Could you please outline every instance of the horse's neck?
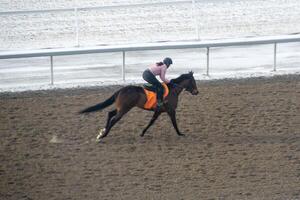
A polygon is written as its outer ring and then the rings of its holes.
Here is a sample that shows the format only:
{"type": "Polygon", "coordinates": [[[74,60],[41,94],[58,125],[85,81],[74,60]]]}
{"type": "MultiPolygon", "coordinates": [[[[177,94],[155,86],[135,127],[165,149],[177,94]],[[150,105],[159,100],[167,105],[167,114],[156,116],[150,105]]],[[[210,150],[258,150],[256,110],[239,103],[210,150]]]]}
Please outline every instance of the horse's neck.
{"type": "Polygon", "coordinates": [[[184,87],[182,84],[182,83],[177,84],[180,86],[173,87],[171,90],[172,90],[171,93],[172,94],[178,96],[179,96],[182,91],[183,91],[184,87]]]}

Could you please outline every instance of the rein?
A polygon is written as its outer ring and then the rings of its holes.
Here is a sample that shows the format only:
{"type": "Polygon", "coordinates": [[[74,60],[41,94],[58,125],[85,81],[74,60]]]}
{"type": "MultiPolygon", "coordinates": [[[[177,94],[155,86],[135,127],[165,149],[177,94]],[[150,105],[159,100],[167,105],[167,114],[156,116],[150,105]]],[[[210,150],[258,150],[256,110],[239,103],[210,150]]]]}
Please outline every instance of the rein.
{"type": "Polygon", "coordinates": [[[175,88],[178,87],[182,89],[184,89],[184,87],[176,83],[171,83],[169,84],[175,88]]]}
{"type": "Polygon", "coordinates": [[[176,87],[180,87],[178,88],[184,89],[184,87],[178,84],[173,83],[173,85],[176,87]]]}
{"type": "Polygon", "coordinates": [[[182,91],[177,91],[177,88],[181,90],[182,89],[183,91],[184,87],[180,85],[175,83],[171,83],[171,88],[172,86],[177,95],[180,95],[178,94],[182,91]]]}

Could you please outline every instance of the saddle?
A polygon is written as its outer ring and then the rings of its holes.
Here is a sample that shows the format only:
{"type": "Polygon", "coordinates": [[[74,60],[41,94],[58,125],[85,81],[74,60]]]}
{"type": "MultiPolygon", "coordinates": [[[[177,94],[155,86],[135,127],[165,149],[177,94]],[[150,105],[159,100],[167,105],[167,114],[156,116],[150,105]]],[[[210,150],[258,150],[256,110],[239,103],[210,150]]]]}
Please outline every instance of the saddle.
{"type": "MultiPolygon", "coordinates": [[[[145,104],[144,103],[144,108],[147,109],[154,109],[156,108],[157,100],[156,88],[151,84],[144,84],[143,87],[145,94],[147,98],[147,100],[145,104]]],[[[164,83],[162,83],[164,89],[163,98],[163,99],[169,94],[169,90],[167,85],[164,83]]]]}
{"type": "Polygon", "coordinates": [[[149,91],[156,92],[156,87],[153,85],[149,83],[147,83],[143,85],[144,89],[148,90],[149,91]]]}

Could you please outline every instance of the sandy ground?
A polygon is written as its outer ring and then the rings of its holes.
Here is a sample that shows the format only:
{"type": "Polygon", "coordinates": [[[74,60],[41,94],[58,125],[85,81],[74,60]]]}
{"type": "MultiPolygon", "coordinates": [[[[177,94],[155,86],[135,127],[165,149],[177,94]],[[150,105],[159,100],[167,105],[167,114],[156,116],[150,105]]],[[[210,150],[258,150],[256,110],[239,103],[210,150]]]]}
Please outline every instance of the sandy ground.
{"type": "Polygon", "coordinates": [[[177,115],[179,127],[187,136],[183,138],[177,136],[167,116],[163,115],[158,122],[151,127],[143,139],[138,136],[150,119],[152,113],[134,109],[114,127],[103,143],[97,144],[95,140],[98,129],[103,127],[106,117],[106,111],[81,116],[77,114],[79,110],[103,100],[110,96],[118,87],[97,88],[0,94],[0,161],[0,199],[126,199],[300,199],[300,75],[267,78],[198,82],[200,93],[197,97],[184,92],[181,96],[177,115]]]}

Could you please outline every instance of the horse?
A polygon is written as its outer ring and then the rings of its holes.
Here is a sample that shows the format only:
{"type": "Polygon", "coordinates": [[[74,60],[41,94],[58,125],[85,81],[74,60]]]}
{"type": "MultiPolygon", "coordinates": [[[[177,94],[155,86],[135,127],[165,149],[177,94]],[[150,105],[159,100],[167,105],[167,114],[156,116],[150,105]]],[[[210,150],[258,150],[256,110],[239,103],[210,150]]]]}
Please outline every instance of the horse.
{"type": "Polygon", "coordinates": [[[199,93],[197,87],[192,71],[188,73],[180,75],[178,78],[172,79],[167,85],[169,90],[169,94],[165,97],[163,106],[159,109],[152,108],[148,109],[144,108],[144,106],[147,101],[147,97],[144,90],[143,86],[134,86],[132,85],[123,87],[114,93],[111,97],[104,101],[100,103],[82,110],[79,112],[80,114],[93,112],[98,111],[115,104],[115,109],[109,112],[108,113],[106,124],[104,129],[100,130],[97,139],[99,142],[107,136],[113,126],[128,112],[133,108],[136,107],[143,109],[143,110],[154,111],[154,113],[150,121],[146,127],[145,127],[140,135],[142,138],[146,132],[163,112],[167,112],[170,118],[174,128],[178,136],[186,136],[180,132],[177,125],[176,116],[176,110],[178,102],[178,97],[184,89],[193,95],[197,95],[199,93]]]}

